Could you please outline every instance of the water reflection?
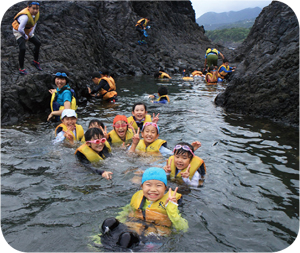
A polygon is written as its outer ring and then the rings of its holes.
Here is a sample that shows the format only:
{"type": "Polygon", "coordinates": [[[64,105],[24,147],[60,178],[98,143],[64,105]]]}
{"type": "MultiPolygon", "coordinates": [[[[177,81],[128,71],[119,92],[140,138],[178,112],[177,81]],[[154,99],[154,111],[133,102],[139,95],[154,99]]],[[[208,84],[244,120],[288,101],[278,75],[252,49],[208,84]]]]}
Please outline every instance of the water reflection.
{"type": "MultiPolygon", "coordinates": [[[[175,233],[164,239],[163,244],[157,251],[277,251],[286,248],[297,236],[299,224],[299,167],[298,134],[294,129],[282,127],[268,121],[255,119],[232,114],[228,115],[213,103],[216,94],[224,89],[224,85],[207,86],[200,80],[193,82],[183,82],[179,76],[167,82],[157,82],[149,76],[119,78],[117,82],[120,99],[114,106],[103,104],[99,101],[90,101],[78,108],[79,122],[86,131],[90,119],[99,118],[111,131],[113,118],[118,114],[131,115],[132,106],[137,100],[147,103],[149,113],[160,113],[161,138],[167,140],[170,149],[179,141],[201,141],[202,147],[196,151],[196,155],[204,159],[207,167],[207,174],[204,188],[189,188],[181,186],[185,201],[180,213],[189,221],[190,230],[186,233],[175,233]],[[159,85],[167,85],[172,103],[163,106],[151,103],[146,95],[156,93],[159,85]]],[[[20,251],[106,251],[102,248],[90,248],[91,241],[89,236],[97,234],[99,224],[107,217],[116,216],[123,206],[128,204],[133,193],[139,189],[139,184],[131,179],[139,177],[139,172],[153,165],[162,166],[167,159],[163,158],[156,160],[139,156],[128,157],[124,150],[114,148],[113,155],[102,163],[103,169],[108,169],[114,173],[112,181],[104,180],[82,167],[74,158],[75,149],[62,146],[53,146],[51,142],[55,126],[53,123],[45,123],[46,115],[40,115],[19,125],[1,129],[1,184],[2,192],[1,205],[2,231],[8,243],[20,251]]],[[[174,188],[175,184],[170,181],[169,185],[174,188]]]]}

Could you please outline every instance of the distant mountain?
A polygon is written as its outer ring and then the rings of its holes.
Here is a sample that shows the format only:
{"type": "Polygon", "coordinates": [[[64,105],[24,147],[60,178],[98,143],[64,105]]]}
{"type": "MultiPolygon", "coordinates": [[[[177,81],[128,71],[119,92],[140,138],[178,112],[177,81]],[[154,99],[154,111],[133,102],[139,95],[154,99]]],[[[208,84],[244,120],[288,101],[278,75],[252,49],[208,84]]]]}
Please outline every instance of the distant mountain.
{"type": "Polygon", "coordinates": [[[199,17],[196,21],[199,25],[203,25],[205,30],[210,30],[221,29],[221,27],[227,27],[225,28],[236,27],[250,27],[254,22],[256,18],[260,13],[262,9],[258,7],[254,7],[256,8],[247,8],[240,11],[233,11],[220,13],[210,12],[206,13],[199,17]],[[233,24],[234,22],[233,26],[227,24],[233,24]]]}

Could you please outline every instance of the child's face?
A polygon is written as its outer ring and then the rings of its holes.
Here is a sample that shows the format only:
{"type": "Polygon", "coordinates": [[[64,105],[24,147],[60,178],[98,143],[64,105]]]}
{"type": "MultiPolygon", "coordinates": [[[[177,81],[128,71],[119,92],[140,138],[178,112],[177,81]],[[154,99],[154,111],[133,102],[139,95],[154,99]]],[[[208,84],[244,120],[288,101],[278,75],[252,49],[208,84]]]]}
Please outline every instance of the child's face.
{"type": "Polygon", "coordinates": [[[125,138],[127,129],[127,123],[125,121],[121,120],[116,122],[115,121],[114,128],[117,134],[121,139],[125,138]]]}
{"type": "Polygon", "coordinates": [[[31,15],[32,15],[36,16],[39,11],[39,6],[37,5],[30,5],[32,6],[28,7],[28,9],[31,15]]]}
{"type": "Polygon", "coordinates": [[[76,126],[77,118],[75,117],[65,117],[61,120],[62,122],[67,128],[67,129],[72,131],[74,130],[76,126]]]}
{"type": "Polygon", "coordinates": [[[149,144],[153,143],[159,136],[158,132],[156,127],[152,125],[147,125],[149,126],[145,126],[143,131],[142,134],[142,138],[143,138],[146,145],[149,144]]]}
{"type": "Polygon", "coordinates": [[[134,111],[132,111],[132,115],[136,118],[136,120],[140,121],[145,118],[147,111],[145,110],[145,106],[143,105],[136,105],[134,111]]]}
{"type": "Polygon", "coordinates": [[[164,196],[166,189],[167,189],[165,185],[162,181],[156,180],[148,180],[144,182],[142,186],[143,194],[149,201],[156,201],[160,199],[164,196]]]}
{"type": "Polygon", "coordinates": [[[183,170],[183,169],[187,168],[190,163],[191,159],[190,154],[189,152],[183,152],[185,153],[175,154],[174,155],[174,161],[175,165],[178,170],[183,170]]]}
{"type": "Polygon", "coordinates": [[[55,78],[55,82],[56,86],[60,89],[63,88],[66,84],[66,79],[61,77],[57,77],[55,78]]]}
{"type": "MultiPolygon", "coordinates": [[[[105,145],[106,144],[101,142],[100,144],[92,143],[87,143],[88,146],[95,151],[99,153],[100,152],[102,151],[105,145]]],[[[104,138],[104,136],[100,136],[100,134],[97,138],[96,136],[92,137],[91,141],[104,138]]]]}

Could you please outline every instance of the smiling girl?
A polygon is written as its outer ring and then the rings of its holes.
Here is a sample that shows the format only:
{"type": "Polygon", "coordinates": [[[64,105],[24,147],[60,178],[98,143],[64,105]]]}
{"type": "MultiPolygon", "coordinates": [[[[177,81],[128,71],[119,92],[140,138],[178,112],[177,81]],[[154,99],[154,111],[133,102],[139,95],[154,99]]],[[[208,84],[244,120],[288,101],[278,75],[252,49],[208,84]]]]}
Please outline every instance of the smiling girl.
{"type": "MultiPolygon", "coordinates": [[[[203,184],[206,172],[206,167],[204,161],[199,157],[194,155],[194,147],[186,142],[180,142],[175,146],[174,151],[174,155],[168,158],[167,165],[163,168],[168,176],[169,174],[171,179],[181,179],[187,184],[193,186],[202,186],[203,184]]],[[[197,146],[198,148],[201,144],[197,146]]]]}
{"type": "Polygon", "coordinates": [[[160,132],[159,128],[157,124],[152,122],[146,122],[143,127],[141,136],[142,135],[143,139],[140,140],[139,135],[139,128],[137,132],[133,137],[131,147],[129,148],[129,152],[148,153],[152,154],[159,153],[163,155],[169,155],[173,153],[168,149],[167,148],[167,143],[165,140],[159,139],[159,132],[160,132]]]}
{"type": "Polygon", "coordinates": [[[114,129],[108,133],[108,141],[111,143],[117,143],[121,144],[125,142],[126,143],[131,142],[133,136],[133,132],[132,129],[128,128],[131,126],[128,123],[127,117],[123,115],[118,115],[114,118],[113,123],[113,127],[114,129]]]}
{"type": "Polygon", "coordinates": [[[51,112],[48,117],[48,121],[54,116],[61,116],[62,111],[65,109],[71,109],[76,110],[77,108],[74,90],[73,91],[68,83],[69,80],[67,72],[63,70],[61,70],[54,75],[54,82],[57,88],[55,89],[50,89],[49,92],[52,95],[50,104],[51,112]]]}

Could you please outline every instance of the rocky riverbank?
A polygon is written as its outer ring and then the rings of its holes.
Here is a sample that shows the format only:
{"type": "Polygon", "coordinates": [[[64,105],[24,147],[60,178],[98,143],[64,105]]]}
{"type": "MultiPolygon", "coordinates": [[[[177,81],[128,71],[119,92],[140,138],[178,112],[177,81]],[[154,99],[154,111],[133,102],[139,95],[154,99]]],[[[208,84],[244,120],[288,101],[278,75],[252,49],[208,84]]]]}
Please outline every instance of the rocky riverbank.
{"type": "Polygon", "coordinates": [[[226,111],[250,115],[252,116],[266,118],[292,126],[299,127],[299,26],[297,18],[294,12],[286,5],[280,2],[273,2],[264,9],[256,20],[248,36],[239,48],[236,49],[237,54],[234,61],[239,63],[236,70],[229,83],[224,93],[219,94],[215,100],[216,104],[224,107],[226,111]]]}
{"type": "Polygon", "coordinates": [[[25,2],[18,3],[7,10],[3,18],[1,26],[1,72],[2,124],[14,124],[31,114],[45,112],[45,117],[49,111],[50,96],[47,90],[53,87],[53,72],[58,68],[66,68],[70,73],[71,85],[76,91],[79,98],[79,102],[85,100],[86,92],[86,84],[91,83],[90,73],[104,67],[111,71],[115,77],[122,75],[152,75],[161,68],[170,73],[175,73],[188,66],[192,69],[203,68],[205,48],[212,45],[204,33],[204,29],[195,22],[195,13],[189,1],[115,1],[88,1],[82,2],[70,1],[50,2],[42,1],[40,8],[40,18],[36,31],[36,36],[41,40],[40,61],[43,71],[39,72],[31,64],[33,47],[29,42],[26,53],[25,66],[30,75],[22,76],[18,75],[18,47],[12,32],[11,24],[16,13],[26,6],[25,2]],[[135,29],[136,21],[145,16],[151,17],[148,44],[140,46],[137,42],[139,37],[135,29]]]}

